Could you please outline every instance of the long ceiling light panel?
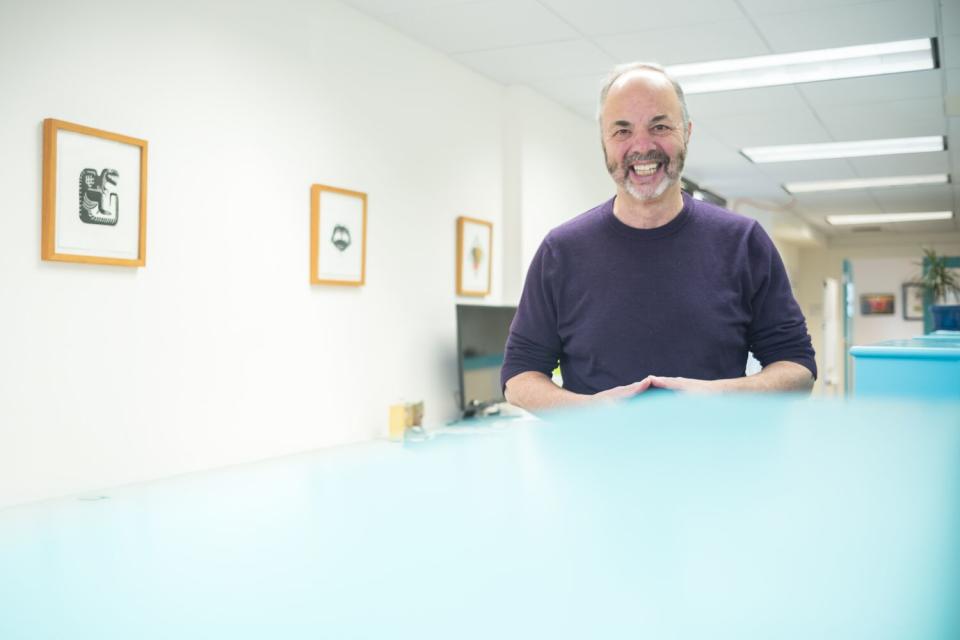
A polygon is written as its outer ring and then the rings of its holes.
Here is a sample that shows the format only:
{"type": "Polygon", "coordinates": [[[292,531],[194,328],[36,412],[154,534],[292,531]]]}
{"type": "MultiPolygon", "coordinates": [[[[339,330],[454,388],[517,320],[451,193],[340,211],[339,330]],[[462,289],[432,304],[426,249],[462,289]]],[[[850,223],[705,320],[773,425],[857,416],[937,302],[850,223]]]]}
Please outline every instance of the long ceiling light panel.
{"type": "Polygon", "coordinates": [[[935,174],[931,175],[897,176],[892,177],[866,178],[796,182],[782,184],[784,190],[792,194],[829,191],[911,186],[949,184],[949,174],[935,174]]]}
{"type": "Polygon", "coordinates": [[[807,144],[744,148],[740,152],[754,163],[761,163],[846,158],[942,151],[946,148],[944,136],[928,136],[922,137],[807,144]]]}
{"type": "Polygon", "coordinates": [[[844,225],[875,224],[948,220],[953,217],[953,211],[939,212],[897,213],[863,214],[835,215],[829,215],[825,217],[829,224],[837,226],[844,225]]]}
{"type": "Polygon", "coordinates": [[[679,82],[686,94],[692,94],[802,83],[933,69],[938,67],[935,38],[901,41],[735,59],[676,65],[667,68],[668,73],[679,82]]]}

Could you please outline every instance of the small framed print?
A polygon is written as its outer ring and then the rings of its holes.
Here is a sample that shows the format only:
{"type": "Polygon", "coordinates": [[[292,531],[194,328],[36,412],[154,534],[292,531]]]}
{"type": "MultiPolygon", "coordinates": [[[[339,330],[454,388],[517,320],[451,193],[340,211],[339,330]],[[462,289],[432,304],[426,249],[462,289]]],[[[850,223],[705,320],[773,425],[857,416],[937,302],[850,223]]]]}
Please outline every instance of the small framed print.
{"type": "Polygon", "coordinates": [[[367,220],[367,195],[363,193],[314,183],[311,188],[311,284],[362,286],[365,282],[366,236],[367,220]]]}
{"type": "Polygon", "coordinates": [[[43,177],[41,255],[42,260],[140,267],[145,266],[146,248],[147,141],[54,119],[45,119],[43,136],[43,177]]]}
{"type": "Polygon", "coordinates": [[[902,314],[904,320],[924,320],[924,286],[918,283],[904,283],[902,286],[902,314]]]}
{"type": "Polygon", "coordinates": [[[492,258],[492,223],[468,217],[457,217],[457,267],[456,278],[458,295],[482,297],[488,295],[491,290],[492,258]]]}
{"type": "Polygon", "coordinates": [[[894,312],[894,294],[882,293],[884,294],[864,294],[860,296],[861,315],[892,315],[894,312]]]}

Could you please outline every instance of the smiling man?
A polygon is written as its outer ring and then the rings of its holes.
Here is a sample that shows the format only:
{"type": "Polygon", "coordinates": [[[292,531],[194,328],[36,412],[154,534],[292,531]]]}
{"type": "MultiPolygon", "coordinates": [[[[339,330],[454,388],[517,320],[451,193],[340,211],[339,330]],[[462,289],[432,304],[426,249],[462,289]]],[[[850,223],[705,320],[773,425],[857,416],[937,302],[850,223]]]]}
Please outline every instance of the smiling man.
{"type": "Polygon", "coordinates": [[[615,68],[601,91],[599,119],[605,164],[618,189],[614,198],[550,231],[533,258],[507,344],[501,378],[509,402],[530,410],[631,397],[654,387],[686,391],[810,391],[816,374],[814,353],[803,316],[792,294],[781,258],[759,223],[683,194],[680,179],[692,128],[680,86],[657,65],[636,63],[615,68]],[[763,367],[759,374],[744,376],[748,352],[752,352],[763,367]],[[553,384],[550,375],[559,361],[564,386],[553,384]]]}

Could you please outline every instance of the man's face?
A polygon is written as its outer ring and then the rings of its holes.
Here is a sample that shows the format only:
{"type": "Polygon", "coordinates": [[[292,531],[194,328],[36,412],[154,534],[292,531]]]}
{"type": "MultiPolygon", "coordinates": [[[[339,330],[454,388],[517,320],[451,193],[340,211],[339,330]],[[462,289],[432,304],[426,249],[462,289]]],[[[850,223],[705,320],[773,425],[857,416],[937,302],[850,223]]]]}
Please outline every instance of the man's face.
{"type": "Polygon", "coordinates": [[[616,81],[609,91],[601,112],[601,131],[606,165],[621,195],[627,194],[637,200],[646,202],[657,200],[669,191],[679,190],[679,182],[684,163],[689,129],[684,128],[681,105],[673,87],[667,78],[655,71],[638,70],[624,75],[616,81]]]}

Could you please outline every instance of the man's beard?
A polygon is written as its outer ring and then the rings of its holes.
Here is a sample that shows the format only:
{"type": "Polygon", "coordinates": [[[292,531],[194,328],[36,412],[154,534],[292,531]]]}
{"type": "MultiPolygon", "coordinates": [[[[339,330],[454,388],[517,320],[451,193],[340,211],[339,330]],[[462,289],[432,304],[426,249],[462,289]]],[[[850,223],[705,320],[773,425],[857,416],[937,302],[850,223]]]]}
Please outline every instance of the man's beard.
{"type": "Polygon", "coordinates": [[[608,171],[616,183],[620,186],[631,196],[640,201],[649,201],[659,199],[667,189],[678,182],[685,162],[686,147],[678,151],[676,158],[672,160],[666,153],[660,150],[651,151],[643,154],[639,153],[630,154],[624,157],[622,165],[611,161],[604,150],[606,164],[608,171]],[[655,185],[638,186],[628,178],[634,164],[645,162],[659,162],[663,168],[663,178],[655,185]]]}

